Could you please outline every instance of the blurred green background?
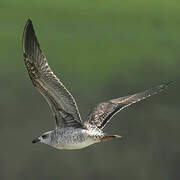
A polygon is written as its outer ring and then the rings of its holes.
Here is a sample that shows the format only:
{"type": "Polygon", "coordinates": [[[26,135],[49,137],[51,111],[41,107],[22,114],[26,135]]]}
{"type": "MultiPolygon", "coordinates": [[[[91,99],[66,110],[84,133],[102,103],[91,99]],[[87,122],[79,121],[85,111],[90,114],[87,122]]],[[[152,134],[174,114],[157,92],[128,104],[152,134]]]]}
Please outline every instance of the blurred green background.
{"type": "Polygon", "coordinates": [[[116,0],[33,0],[29,1],[19,0],[0,0],[0,80],[1,84],[0,103],[0,142],[0,180],[14,179],[21,180],[53,180],[62,179],[85,180],[100,179],[107,180],[111,179],[116,180],[180,180],[179,170],[180,162],[180,123],[179,119],[180,113],[179,99],[180,85],[179,81],[180,75],[180,1],[174,0],[128,0],[124,1],[116,0]],[[167,91],[135,105],[116,115],[104,130],[111,134],[121,134],[123,138],[91,146],[82,150],[66,151],[57,150],[42,144],[31,144],[32,139],[49,130],[54,129],[54,120],[45,101],[35,89],[30,81],[24,65],[22,53],[22,34],[27,18],[31,18],[42,49],[55,73],[75,97],[84,120],[91,109],[97,103],[114,98],[138,92],[172,80],[175,81],[167,91]]]}

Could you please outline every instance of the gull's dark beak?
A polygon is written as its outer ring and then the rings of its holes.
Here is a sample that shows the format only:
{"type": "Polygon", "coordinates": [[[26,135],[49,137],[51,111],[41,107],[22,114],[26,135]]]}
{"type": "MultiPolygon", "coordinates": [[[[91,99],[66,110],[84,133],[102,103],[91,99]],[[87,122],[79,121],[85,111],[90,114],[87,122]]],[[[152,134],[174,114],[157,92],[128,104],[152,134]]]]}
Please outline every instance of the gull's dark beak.
{"type": "Polygon", "coordinates": [[[33,140],[32,143],[36,143],[40,141],[40,140],[41,139],[37,138],[33,140]]]}

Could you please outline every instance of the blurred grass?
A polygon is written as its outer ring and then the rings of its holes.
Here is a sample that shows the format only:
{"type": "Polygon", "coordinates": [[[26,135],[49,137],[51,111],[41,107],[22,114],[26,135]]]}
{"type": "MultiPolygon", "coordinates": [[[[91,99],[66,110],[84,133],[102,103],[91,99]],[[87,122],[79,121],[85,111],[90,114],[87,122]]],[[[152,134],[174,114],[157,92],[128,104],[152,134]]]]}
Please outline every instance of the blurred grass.
{"type": "Polygon", "coordinates": [[[76,1],[60,1],[32,1],[28,3],[25,1],[4,1],[1,6],[1,46],[4,65],[12,70],[16,67],[21,67],[21,61],[12,61],[6,60],[14,57],[10,55],[14,55],[16,59],[20,59],[21,51],[21,40],[22,30],[26,19],[29,17],[33,20],[42,47],[51,64],[55,63],[59,66],[65,68],[76,74],[76,67],[79,71],[79,77],[83,72],[83,77],[87,78],[91,73],[92,79],[97,78],[101,80],[108,78],[114,71],[118,72],[121,71],[123,75],[128,76],[127,71],[136,71],[137,68],[144,69],[145,65],[153,64],[172,71],[178,63],[179,43],[179,36],[180,24],[178,23],[179,11],[178,4],[172,2],[159,0],[160,1],[128,1],[124,2],[114,1],[76,1]],[[6,16],[6,21],[2,20],[6,16]],[[8,53],[10,48],[11,54],[8,53]],[[95,75],[99,72],[99,76],[95,75]],[[78,68],[80,66],[83,68],[78,68]]]}

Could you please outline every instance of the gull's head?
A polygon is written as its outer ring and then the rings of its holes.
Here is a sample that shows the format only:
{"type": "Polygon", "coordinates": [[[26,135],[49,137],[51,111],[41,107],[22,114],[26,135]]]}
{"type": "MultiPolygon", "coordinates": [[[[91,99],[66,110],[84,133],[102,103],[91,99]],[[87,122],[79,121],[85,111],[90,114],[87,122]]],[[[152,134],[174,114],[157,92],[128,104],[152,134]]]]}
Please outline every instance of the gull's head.
{"type": "Polygon", "coordinates": [[[39,137],[34,139],[32,142],[33,143],[41,142],[47,144],[50,142],[50,137],[51,131],[44,133],[40,136],[39,137]]]}

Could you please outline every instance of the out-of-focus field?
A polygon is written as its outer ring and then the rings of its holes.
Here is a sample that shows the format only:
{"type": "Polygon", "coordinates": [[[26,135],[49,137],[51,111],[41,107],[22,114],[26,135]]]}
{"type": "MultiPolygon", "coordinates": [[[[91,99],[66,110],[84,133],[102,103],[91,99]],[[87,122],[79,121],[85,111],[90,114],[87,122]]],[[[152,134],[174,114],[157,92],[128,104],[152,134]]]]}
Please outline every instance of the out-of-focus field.
{"type": "Polygon", "coordinates": [[[180,97],[180,70],[180,1],[154,0],[149,1],[137,0],[129,1],[109,0],[68,0],[51,0],[38,0],[24,1],[0,0],[0,110],[0,148],[0,180],[14,179],[21,180],[49,180],[66,179],[81,180],[102,179],[107,180],[111,179],[138,180],[179,180],[180,150],[179,140],[180,136],[180,105],[179,101],[180,97]],[[59,151],[42,144],[32,145],[31,140],[42,133],[54,128],[54,121],[46,102],[34,88],[30,81],[24,65],[22,51],[22,34],[25,23],[28,18],[32,19],[41,47],[55,73],[76,98],[83,119],[85,119],[91,108],[96,104],[103,101],[141,91],[171,80],[175,81],[166,92],[155,96],[143,102],[139,103],[116,115],[104,130],[110,134],[122,134],[122,139],[94,145],[85,149],[73,151],[59,151]]]}

